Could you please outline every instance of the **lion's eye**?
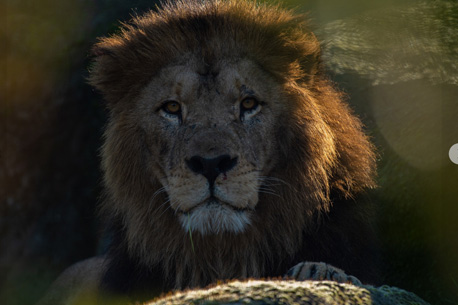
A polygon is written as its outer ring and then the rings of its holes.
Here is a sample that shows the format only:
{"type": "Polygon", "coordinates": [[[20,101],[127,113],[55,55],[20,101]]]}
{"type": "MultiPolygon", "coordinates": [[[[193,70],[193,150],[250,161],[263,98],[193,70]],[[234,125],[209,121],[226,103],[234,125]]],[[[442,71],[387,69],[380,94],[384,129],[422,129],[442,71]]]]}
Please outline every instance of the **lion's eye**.
{"type": "Polygon", "coordinates": [[[174,101],[167,101],[162,105],[162,109],[167,113],[176,115],[180,114],[181,110],[181,106],[178,102],[174,101]]]}
{"type": "Polygon", "coordinates": [[[254,109],[258,107],[259,102],[254,98],[252,97],[247,97],[249,98],[245,98],[241,103],[241,110],[244,111],[249,111],[254,109]]]}

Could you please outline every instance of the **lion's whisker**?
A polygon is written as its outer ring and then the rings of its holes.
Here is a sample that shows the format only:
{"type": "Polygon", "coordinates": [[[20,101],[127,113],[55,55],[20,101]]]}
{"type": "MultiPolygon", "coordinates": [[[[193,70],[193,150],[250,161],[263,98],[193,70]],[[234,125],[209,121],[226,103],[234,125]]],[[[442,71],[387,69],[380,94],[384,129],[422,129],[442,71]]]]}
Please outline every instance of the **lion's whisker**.
{"type": "Polygon", "coordinates": [[[274,192],[272,192],[264,190],[259,190],[259,194],[260,193],[268,194],[276,196],[280,198],[282,198],[280,195],[274,192]]]}
{"type": "Polygon", "coordinates": [[[163,192],[165,192],[166,188],[164,185],[163,187],[159,188],[153,195],[152,200],[154,200],[154,198],[158,195],[163,192]]]}
{"type": "Polygon", "coordinates": [[[294,186],[287,182],[282,179],[276,177],[266,176],[259,176],[258,179],[259,182],[260,180],[262,184],[266,186],[278,186],[282,184],[290,188],[292,192],[297,192],[297,191],[294,186]],[[278,182],[281,184],[274,184],[271,182],[278,182]]]}
{"type": "MultiPolygon", "coordinates": [[[[166,186],[159,188],[153,195],[149,202],[148,208],[147,212],[150,213],[153,208],[154,202],[157,196],[162,193],[165,192],[166,192],[166,186]]],[[[156,208],[159,209],[166,203],[163,203],[156,208]]]]}
{"type": "MultiPolygon", "coordinates": [[[[171,205],[169,205],[159,216],[159,218],[163,216],[163,215],[167,210],[171,208],[171,205]]],[[[167,204],[170,202],[170,199],[167,199],[166,201],[162,203],[158,209],[167,204]]]]}

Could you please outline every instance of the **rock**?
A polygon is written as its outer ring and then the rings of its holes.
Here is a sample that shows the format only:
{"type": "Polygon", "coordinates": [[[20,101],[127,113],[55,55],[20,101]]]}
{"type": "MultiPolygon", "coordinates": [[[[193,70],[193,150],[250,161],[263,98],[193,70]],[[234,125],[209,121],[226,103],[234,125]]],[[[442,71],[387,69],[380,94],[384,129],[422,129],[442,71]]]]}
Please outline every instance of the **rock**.
{"type": "Polygon", "coordinates": [[[381,305],[427,305],[428,303],[419,298],[414,294],[395,287],[383,286],[377,288],[372,286],[363,286],[361,287],[350,284],[345,284],[329,281],[300,281],[278,280],[249,280],[244,282],[236,281],[221,284],[205,289],[190,290],[166,296],[149,303],[145,303],[145,305],[175,305],[184,304],[207,305],[226,304],[237,305],[241,304],[262,305],[266,304],[278,305],[282,304],[295,305],[301,304],[316,305],[364,304],[381,305]]]}

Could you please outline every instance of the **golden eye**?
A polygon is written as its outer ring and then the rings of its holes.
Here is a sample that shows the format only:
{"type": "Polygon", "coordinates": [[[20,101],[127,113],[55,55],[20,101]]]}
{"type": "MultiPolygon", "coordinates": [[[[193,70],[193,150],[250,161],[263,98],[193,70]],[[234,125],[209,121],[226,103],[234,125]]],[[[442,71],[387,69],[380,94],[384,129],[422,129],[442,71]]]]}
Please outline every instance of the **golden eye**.
{"type": "Polygon", "coordinates": [[[258,102],[255,98],[249,97],[250,98],[245,98],[241,103],[241,107],[243,111],[248,111],[254,109],[258,106],[258,102]]]}
{"type": "Polygon", "coordinates": [[[166,112],[170,114],[179,114],[181,111],[181,106],[178,102],[174,101],[169,101],[165,103],[164,103],[162,107],[162,109],[166,112]]]}

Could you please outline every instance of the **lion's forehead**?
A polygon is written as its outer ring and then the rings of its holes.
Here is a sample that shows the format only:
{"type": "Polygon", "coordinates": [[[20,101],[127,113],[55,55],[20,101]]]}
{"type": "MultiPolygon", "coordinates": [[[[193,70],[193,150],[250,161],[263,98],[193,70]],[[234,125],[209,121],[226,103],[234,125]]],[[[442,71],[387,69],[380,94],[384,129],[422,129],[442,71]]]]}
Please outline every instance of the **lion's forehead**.
{"type": "Polygon", "coordinates": [[[144,104],[151,106],[155,104],[159,104],[165,100],[169,100],[176,99],[188,105],[207,107],[203,110],[211,111],[212,110],[218,111],[223,104],[230,106],[238,98],[242,95],[256,94],[261,99],[274,95],[276,91],[273,90],[274,81],[252,61],[247,59],[229,60],[222,59],[210,66],[206,64],[198,59],[189,59],[187,62],[171,64],[161,69],[160,73],[156,74],[142,92],[140,99],[144,104]]]}

